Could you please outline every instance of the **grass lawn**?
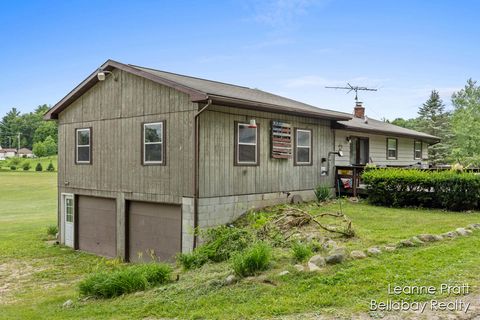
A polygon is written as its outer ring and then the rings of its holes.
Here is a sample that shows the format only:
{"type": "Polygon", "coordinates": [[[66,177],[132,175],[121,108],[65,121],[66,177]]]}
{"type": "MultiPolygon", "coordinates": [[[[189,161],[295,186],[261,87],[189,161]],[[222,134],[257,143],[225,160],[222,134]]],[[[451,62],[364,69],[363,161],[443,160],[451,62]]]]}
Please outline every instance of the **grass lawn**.
{"type": "MultiPolygon", "coordinates": [[[[78,296],[77,283],[88,274],[97,270],[109,270],[116,262],[107,260],[61,247],[48,245],[45,240],[47,226],[56,223],[56,173],[14,172],[0,172],[0,319],[140,319],[148,317],[158,318],[225,319],[272,317],[289,314],[314,312],[349,317],[352,313],[368,311],[370,299],[384,300],[388,299],[387,285],[431,285],[438,286],[442,283],[468,283],[476,288],[480,282],[480,230],[468,236],[415,248],[406,248],[363,260],[349,261],[343,264],[328,267],[318,273],[294,273],[289,256],[277,257],[272,268],[260,277],[243,280],[232,286],[219,286],[217,281],[225,278],[231,271],[228,263],[208,264],[198,270],[180,273],[180,281],[143,292],[108,300],[84,300],[78,296]],[[62,304],[70,298],[75,302],[72,308],[62,308],[62,304]],[[278,272],[287,269],[292,273],[280,278],[278,272]]],[[[350,249],[394,242],[421,233],[440,233],[480,221],[480,213],[452,213],[435,210],[394,209],[344,202],[344,211],[353,222],[358,238],[345,243],[350,249]]],[[[332,203],[311,210],[317,212],[338,211],[338,204],[332,203]]],[[[419,295],[397,297],[417,300],[428,300],[433,296],[419,295]]]]}

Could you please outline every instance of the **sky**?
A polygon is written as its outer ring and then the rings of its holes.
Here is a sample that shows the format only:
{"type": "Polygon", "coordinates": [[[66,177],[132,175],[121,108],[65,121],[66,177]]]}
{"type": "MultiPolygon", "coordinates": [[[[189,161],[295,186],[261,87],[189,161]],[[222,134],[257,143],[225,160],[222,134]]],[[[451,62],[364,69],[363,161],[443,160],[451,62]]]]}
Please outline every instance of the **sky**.
{"type": "Polygon", "coordinates": [[[361,92],[358,97],[365,104],[367,116],[379,119],[412,118],[433,89],[439,90],[448,110],[451,106],[450,95],[464,86],[469,78],[480,81],[480,23],[478,19],[480,1],[388,0],[269,0],[263,1],[241,0],[207,1],[109,1],[105,0],[33,1],[0,1],[0,117],[13,107],[28,113],[41,104],[55,104],[107,59],[256,88],[278,94],[323,108],[352,113],[355,96],[340,90],[326,89],[325,86],[344,86],[348,82],[354,85],[378,88],[378,92],[361,92]]]}

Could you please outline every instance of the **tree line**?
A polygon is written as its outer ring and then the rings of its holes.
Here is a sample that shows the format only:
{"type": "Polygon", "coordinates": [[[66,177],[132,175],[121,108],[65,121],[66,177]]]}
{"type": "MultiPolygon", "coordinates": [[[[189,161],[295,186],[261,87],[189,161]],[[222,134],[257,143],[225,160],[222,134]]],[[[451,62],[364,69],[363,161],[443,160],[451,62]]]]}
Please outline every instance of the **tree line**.
{"type": "Polygon", "coordinates": [[[469,166],[480,167],[480,87],[475,80],[469,79],[464,88],[452,94],[451,101],[453,106],[453,110],[447,111],[443,101],[436,90],[432,91],[428,100],[419,108],[417,117],[409,119],[398,118],[392,121],[393,124],[407,128],[419,131],[439,137],[442,140],[438,143],[430,146],[428,151],[430,162],[434,165],[438,165],[459,163],[465,166],[469,166]]]}
{"type": "Polygon", "coordinates": [[[39,157],[53,155],[57,154],[58,132],[57,122],[53,121],[44,121],[43,117],[50,107],[45,104],[39,106],[32,112],[21,114],[21,112],[14,107],[0,120],[0,146],[3,148],[17,148],[15,149],[26,148],[32,150],[35,155],[39,157]]]}

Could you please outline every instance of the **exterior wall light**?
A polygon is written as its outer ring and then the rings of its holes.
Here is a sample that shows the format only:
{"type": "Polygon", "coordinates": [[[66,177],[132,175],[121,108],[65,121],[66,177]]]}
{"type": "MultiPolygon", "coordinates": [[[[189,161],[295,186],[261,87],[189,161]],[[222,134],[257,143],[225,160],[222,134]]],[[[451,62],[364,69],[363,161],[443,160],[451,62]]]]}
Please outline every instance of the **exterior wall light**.
{"type": "Polygon", "coordinates": [[[97,73],[97,79],[100,81],[104,81],[106,79],[106,75],[109,74],[113,75],[114,81],[117,81],[117,78],[113,72],[105,70],[99,69],[97,73]]]}
{"type": "Polygon", "coordinates": [[[254,119],[250,119],[249,122],[248,128],[257,128],[256,120],[254,119]]]}

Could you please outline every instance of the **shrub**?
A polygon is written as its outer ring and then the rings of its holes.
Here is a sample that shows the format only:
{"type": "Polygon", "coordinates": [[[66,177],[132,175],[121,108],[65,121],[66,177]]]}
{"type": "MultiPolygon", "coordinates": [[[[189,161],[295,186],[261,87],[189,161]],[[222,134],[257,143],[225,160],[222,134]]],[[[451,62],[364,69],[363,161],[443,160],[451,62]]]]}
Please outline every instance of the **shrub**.
{"type": "Polygon", "coordinates": [[[12,171],[18,170],[17,169],[16,165],[11,165],[10,168],[12,171]]]}
{"type": "Polygon", "coordinates": [[[266,243],[262,242],[257,242],[256,244],[242,252],[235,254],[232,258],[232,266],[235,274],[241,277],[249,276],[254,275],[260,271],[268,270],[270,264],[271,258],[271,249],[266,243]]]}
{"type": "Polygon", "coordinates": [[[313,251],[312,246],[309,245],[298,241],[291,244],[291,251],[294,258],[296,262],[303,262],[305,261],[313,255],[313,251]]]}
{"type": "Polygon", "coordinates": [[[197,268],[208,262],[208,261],[219,262],[228,260],[234,253],[244,250],[253,240],[253,236],[251,233],[244,229],[234,227],[221,226],[212,228],[199,232],[199,236],[204,240],[204,244],[197,248],[192,253],[186,254],[181,254],[177,255],[177,261],[185,269],[197,268]]]}
{"type": "Polygon", "coordinates": [[[46,170],[50,172],[56,171],[55,170],[55,168],[52,162],[51,161],[48,165],[46,170]]]}
{"type": "Polygon", "coordinates": [[[52,236],[56,236],[56,235],[58,232],[58,226],[56,225],[51,225],[47,227],[47,235],[52,236]]]}
{"type": "Polygon", "coordinates": [[[9,163],[10,161],[10,165],[18,166],[20,164],[21,160],[20,158],[16,157],[11,157],[9,163]]]}
{"type": "Polygon", "coordinates": [[[41,163],[37,163],[36,168],[35,166],[35,171],[43,171],[43,168],[41,163]]]}
{"type": "Polygon", "coordinates": [[[29,161],[27,161],[23,163],[22,166],[23,170],[26,171],[30,170],[31,169],[31,165],[29,161]]]}
{"type": "Polygon", "coordinates": [[[132,265],[109,273],[105,272],[96,273],[86,278],[80,283],[79,288],[81,295],[87,296],[91,296],[99,298],[109,298],[133,292],[144,290],[149,287],[169,282],[172,271],[171,267],[165,264],[153,263],[148,264],[132,265]]]}
{"type": "Polygon", "coordinates": [[[480,176],[470,173],[466,173],[451,171],[424,171],[412,169],[380,169],[364,172],[362,176],[363,180],[367,185],[368,197],[369,201],[373,204],[400,207],[411,206],[441,208],[457,211],[475,209],[479,207],[480,201],[480,176]]]}
{"type": "Polygon", "coordinates": [[[331,188],[327,185],[319,185],[315,188],[314,192],[318,201],[321,202],[323,202],[327,200],[331,197],[331,188]]]}

